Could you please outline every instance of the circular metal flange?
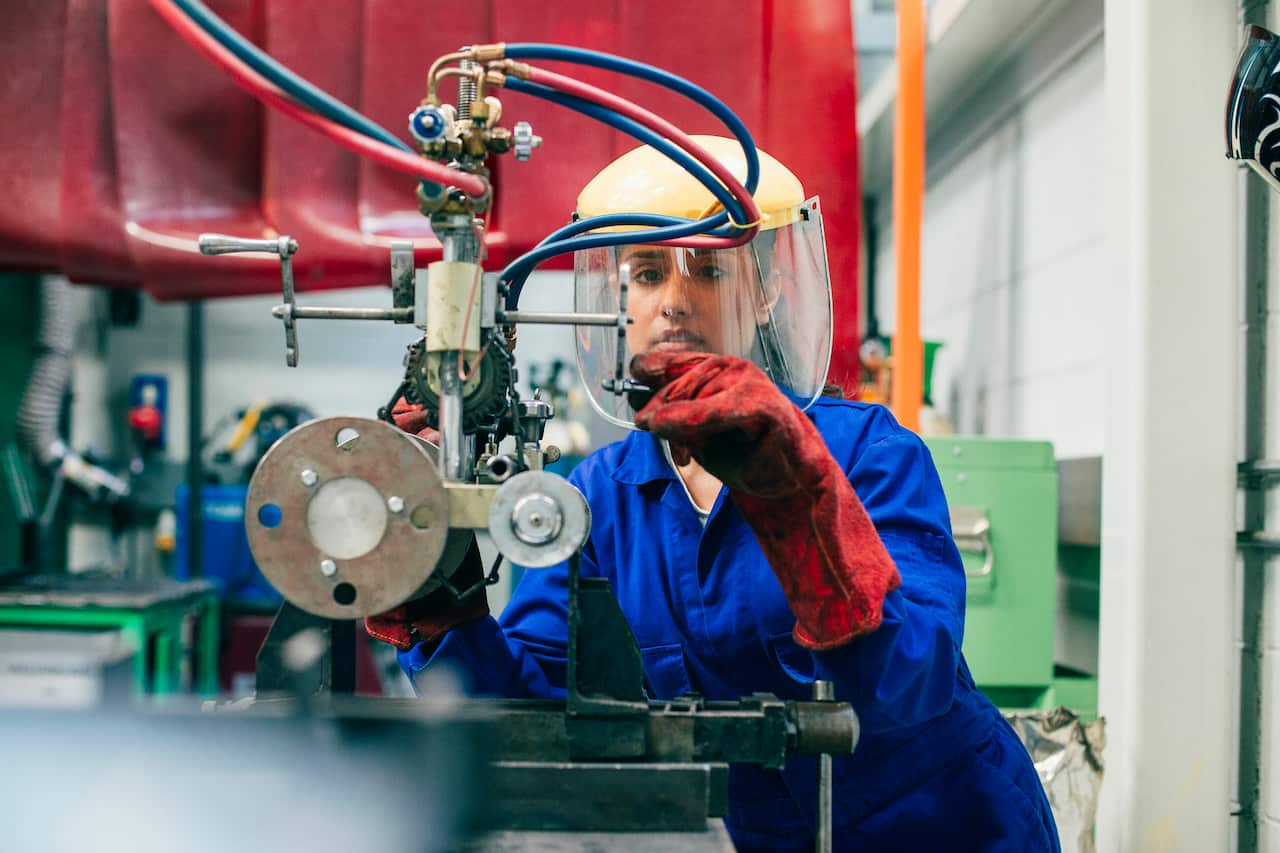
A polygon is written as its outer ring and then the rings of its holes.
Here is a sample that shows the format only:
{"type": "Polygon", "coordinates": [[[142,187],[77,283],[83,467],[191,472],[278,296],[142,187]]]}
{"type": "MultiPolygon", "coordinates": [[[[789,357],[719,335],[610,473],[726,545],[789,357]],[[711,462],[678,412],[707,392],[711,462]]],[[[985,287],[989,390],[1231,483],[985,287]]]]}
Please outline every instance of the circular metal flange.
{"type": "Polygon", "coordinates": [[[433,458],[422,442],[381,421],[349,416],[313,420],[296,427],[273,445],[257,467],[248,487],[245,520],[251,552],[264,575],[289,602],[316,616],[347,619],[383,612],[414,597],[431,579],[446,552],[466,547],[449,542],[448,501],[433,458]],[[389,504],[403,503],[401,512],[390,511],[389,504]]]}
{"type": "Polygon", "coordinates": [[[500,552],[515,564],[529,568],[544,568],[562,562],[583,546],[587,540],[591,524],[590,509],[583,494],[565,479],[549,472],[532,470],[515,475],[500,486],[495,494],[489,510],[489,532],[500,552]]]}

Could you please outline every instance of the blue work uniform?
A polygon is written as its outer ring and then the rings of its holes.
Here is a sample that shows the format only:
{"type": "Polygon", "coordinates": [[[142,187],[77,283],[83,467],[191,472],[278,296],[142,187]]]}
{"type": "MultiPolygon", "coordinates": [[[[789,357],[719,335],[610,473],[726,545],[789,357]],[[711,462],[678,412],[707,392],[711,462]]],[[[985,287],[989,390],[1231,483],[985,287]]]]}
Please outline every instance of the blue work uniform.
{"type": "MultiPolygon", "coordinates": [[[[735,700],[753,692],[769,692],[783,699],[809,699],[814,678],[833,681],[838,699],[852,703],[861,721],[861,739],[853,755],[834,759],[834,845],[840,850],[1057,851],[1058,841],[1052,814],[1028,754],[996,708],[976,688],[961,653],[965,598],[964,567],[950,534],[949,515],[938,475],[926,446],[880,406],[821,398],[807,412],[848,477],[901,573],[902,585],[885,598],[883,624],[873,633],[834,650],[811,651],[793,642],[794,616],[752,531],[723,488],[704,526],[656,437],[640,431],[586,458],[569,477],[591,504],[594,525],[581,559],[582,575],[607,577],[640,645],[650,698],[670,699],[693,690],[711,700],[735,700]]],[[[561,697],[566,692],[567,566],[526,572],[498,621],[490,617],[455,628],[430,656],[421,645],[400,654],[409,678],[436,663],[449,661],[469,674],[476,694],[512,697],[561,697]]],[[[795,757],[780,771],[745,764],[731,767],[727,826],[739,850],[812,850],[815,812],[815,759],[795,757]]]]}

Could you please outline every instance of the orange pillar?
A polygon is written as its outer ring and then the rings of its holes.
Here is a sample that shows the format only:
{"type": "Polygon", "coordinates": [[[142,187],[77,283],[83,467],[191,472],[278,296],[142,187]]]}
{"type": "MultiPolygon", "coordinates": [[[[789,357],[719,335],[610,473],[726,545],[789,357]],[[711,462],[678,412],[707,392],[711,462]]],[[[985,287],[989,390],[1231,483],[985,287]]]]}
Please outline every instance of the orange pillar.
{"type": "Polygon", "coordinates": [[[893,360],[891,408],[904,427],[918,432],[923,392],[923,351],[920,333],[919,284],[925,167],[925,59],[926,41],[924,0],[898,0],[898,89],[895,111],[893,193],[893,231],[895,243],[897,272],[896,322],[892,348],[893,360]]]}

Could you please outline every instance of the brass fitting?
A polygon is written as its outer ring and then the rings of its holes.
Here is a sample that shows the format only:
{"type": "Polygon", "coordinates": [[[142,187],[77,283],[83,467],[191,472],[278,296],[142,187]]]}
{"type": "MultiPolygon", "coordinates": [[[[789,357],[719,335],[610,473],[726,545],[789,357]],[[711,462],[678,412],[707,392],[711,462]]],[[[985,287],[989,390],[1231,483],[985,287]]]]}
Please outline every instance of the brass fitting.
{"type": "Polygon", "coordinates": [[[492,43],[494,44],[476,45],[471,47],[466,53],[466,57],[482,63],[501,60],[505,57],[505,43],[492,43]]]}
{"type": "Polygon", "coordinates": [[[500,65],[501,69],[507,74],[522,80],[528,80],[531,74],[531,66],[523,63],[512,60],[504,60],[500,65]]]}
{"type": "Polygon", "coordinates": [[[512,149],[512,134],[510,130],[500,126],[490,127],[487,144],[489,152],[495,154],[503,154],[512,149]]]}

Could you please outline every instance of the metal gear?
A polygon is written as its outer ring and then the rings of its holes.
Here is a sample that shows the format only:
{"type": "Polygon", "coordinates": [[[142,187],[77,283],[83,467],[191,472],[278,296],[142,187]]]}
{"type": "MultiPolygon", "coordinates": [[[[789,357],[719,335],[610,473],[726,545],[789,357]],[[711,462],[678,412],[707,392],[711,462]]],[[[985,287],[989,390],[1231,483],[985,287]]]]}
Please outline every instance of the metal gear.
{"type": "MultiPolygon", "coordinates": [[[[473,434],[501,419],[508,405],[508,389],[511,384],[511,365],[508,357],[495,346],[489,346],[483,356],[479,367],[464,385],[464,408],[463,429],[465,433],[473,434]]],[[[438,393],[435,380],[438,356],[426,353],[424,341],[420,339],[408,347],[405,359],[405,398],[407,402],[421,404],[427,412],[430,426],[438,427],[438,393]]],[[[472,371],[474,361],[465,365],[468,372],[472,371]]]]}

